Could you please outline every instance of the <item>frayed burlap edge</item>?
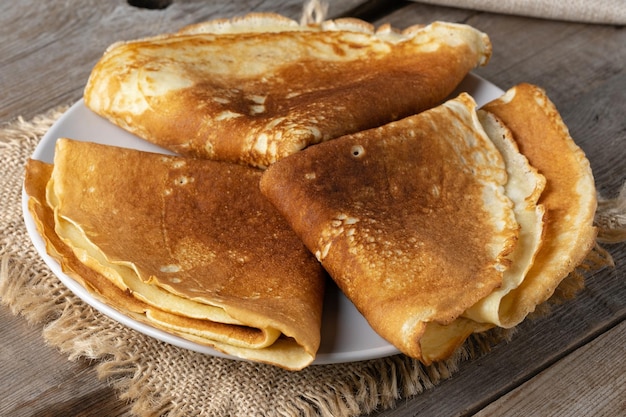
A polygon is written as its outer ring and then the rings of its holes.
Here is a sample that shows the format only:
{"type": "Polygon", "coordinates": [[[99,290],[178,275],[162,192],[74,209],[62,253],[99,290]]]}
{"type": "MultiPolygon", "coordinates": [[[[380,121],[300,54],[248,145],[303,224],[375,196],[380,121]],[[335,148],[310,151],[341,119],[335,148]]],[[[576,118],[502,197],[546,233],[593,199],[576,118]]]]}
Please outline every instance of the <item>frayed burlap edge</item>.
{"type": "Polygon", "coordinates": [[[626,181],[622,187],[617,197],[613,198],[606,198],[602,196],[598,196],[598,208],[595,219],[596,226],[599,228],[598,238],[598,242],[608,244],[618,243],[626,241],[626,181]]]}
{"type": "MultiPolygon", "coordinates": [[[[41,260],[29,240],[21,217],[21,186],[23,179],[23,165],[41,137],[67,107],[61,107],[27,122],[21,118],[3,127],[0,133],[0,152],[6,171],[0,180],[2,195],[1,201],[5,227],[0,239],[0,302],[32,323],[42,325],[44,339],[73,360],[84,358],[94,360],[99,375],[118,391],[120,398],[132,402],[132,412],[138,416],[229,415],[286,416],[353,416],[395,406],[397,400],[420,394],[453,375],[461,361],[473,359],[485,354],[496,344],[509,339],[514,331],[500,329],[474,336],[449,360],[427,367],[401,354],[383,359],[324,366],[312,366],[300,372],[291,372],[267,365],[217,358],[185,350],[158,341],[125,327],[94,310],[65,288],[41,260]]],[[[582,286],[585,269],[594,269],[610,264],[610,255],[598,245],[588,265],[569,277],[557,291],[551,301],[556,302],[571,298],[582,286]]],[[[534,314],[547,311],[544,306],[534,314]]]]}

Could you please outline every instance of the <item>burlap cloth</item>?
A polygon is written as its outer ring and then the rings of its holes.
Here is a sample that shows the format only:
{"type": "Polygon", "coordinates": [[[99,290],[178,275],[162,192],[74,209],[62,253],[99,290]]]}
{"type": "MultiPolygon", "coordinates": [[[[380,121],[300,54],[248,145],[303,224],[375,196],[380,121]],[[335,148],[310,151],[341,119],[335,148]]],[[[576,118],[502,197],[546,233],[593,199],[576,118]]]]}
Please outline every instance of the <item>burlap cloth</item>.
{"type": "MultiPolygon", "coordinates": [[[[512,332],[496,331],[473,337],[448,361],[426,367],[402,354],[382,359],[333,365],[313,365],[300,372],[291,372],[267,365],[219,358],[193,352],[160,342],[126,327],[99,313],[66,289],[41,260],[30,241],[24,225],[21,207],[21,192],[24,165],[42,136],[65,108],[52,111],[28,121],[19,119],[0,128],[1,189],[0,212],[3,227],[0,237],[0,296],[2,304],[9,306],[14,313],[42,326],[44,339],[72,359],[84,358],[95,360],[99,376],[116,388],[121,398],[131,402],[134,414],[142,416],[166,415],[171,417],[193,415],[216,416],[353,416],[393,406],[398,399],[411,397],[431,388],[454,373],[460,361],[470,360],[488,352],[491,347],[509,337],[512,332]]],[[[572,294],[564,289],[562,297],[568,297],[572,294]]]]}
{"type": "Polygon", "coordinates": [[[422,3],[476,10],[497,13],[518,15],[549,19],[589,23],[626,25],[626,0],[570,0],[566,1],[554,0],[416,0],[422,3]]]}

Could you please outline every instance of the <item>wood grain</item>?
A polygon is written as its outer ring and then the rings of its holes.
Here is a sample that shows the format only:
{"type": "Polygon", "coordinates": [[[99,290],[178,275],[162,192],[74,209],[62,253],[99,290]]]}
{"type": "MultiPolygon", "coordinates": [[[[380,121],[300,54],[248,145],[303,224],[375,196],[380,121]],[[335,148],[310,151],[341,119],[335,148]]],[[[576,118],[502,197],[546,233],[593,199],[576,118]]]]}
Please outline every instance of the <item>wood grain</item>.
{"type": "Polygon", "coordinates": [[[572,415],[616,415],[615,411],[626,412],[626,397],[625,393],[626,379],[626,368],[623,360],[626,355],[626,323],[622,322],[612,329],[565,357],[549,368],[477,413],[475,417],[499,416],[519,416],[538,415],[546,417],[572,415]]]}
{"type": "Polygon", "coordinates": [[[14,417],[57,416],[93,416],[106,411],[105,415],[113,417],[129,415],[129,406],[118,399],[116,393],[103,381],[99,380],[94,369],[87,360],[68,361],[67,356],[44,344],[40,326],[29,325],[25,319],[19,316],[14,316],[5,306],[0,311],[0,323],[2,323],[2,339],[0,346],[0,415],[14,417]]]}

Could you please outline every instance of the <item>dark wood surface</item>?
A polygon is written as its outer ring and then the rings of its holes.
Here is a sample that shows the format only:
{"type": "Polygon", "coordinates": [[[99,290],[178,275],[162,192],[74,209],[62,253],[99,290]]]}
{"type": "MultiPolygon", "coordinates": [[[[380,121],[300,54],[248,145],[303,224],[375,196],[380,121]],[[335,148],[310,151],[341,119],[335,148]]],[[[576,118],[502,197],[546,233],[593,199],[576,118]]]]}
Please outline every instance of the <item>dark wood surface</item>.
{"type": "MultiPolygon", "coordinates": [[[[479,360],[464,363],[454,377],[426,393],[399,402],[396,408],[373,414],[379,416],[543,415],[618,415],[626,410],[626,366],[623,361],[626,305],[626,244],[606,245],[618,267],[588,275],[586,287],[575,300],[556,307],[549,317],[523,322],[513,339],[479,360]]],[[[329,16],[356,15],[378,24],[388,22],[397,27],[442,20],[468,23],[489,34],[495,48],[490,64],[475,72],[504,89],[523,81],[543,86],[560,111],[571,133],[590,159],[600,194],[613,198],[626,180],[626,32],[623,27],[565,22],[501,15],[407,2],[392,3],[344,0],[331,2],[329,16]]],[[[22,116],[26,119],[62,104],[70,104],[80,98],[88,73],[105,48],[114,41],[174,30],[188,23],[254,11],[276,11],[297,19],[303,4],[297,0],[213,3],[202,0],[176,0],[162,11],[133,8],[123,0],[78,2],[21,0],[0,2],[0,123],[22,116]]],[[[45,345],[39,326],[31,326],[4,306],[0,307],[2,334],[0,341],[0,416],[128,416],[130,409],[105,382],[99,380],[92,365],[83,360],[69,362],[66,356],[45,345]]]]}

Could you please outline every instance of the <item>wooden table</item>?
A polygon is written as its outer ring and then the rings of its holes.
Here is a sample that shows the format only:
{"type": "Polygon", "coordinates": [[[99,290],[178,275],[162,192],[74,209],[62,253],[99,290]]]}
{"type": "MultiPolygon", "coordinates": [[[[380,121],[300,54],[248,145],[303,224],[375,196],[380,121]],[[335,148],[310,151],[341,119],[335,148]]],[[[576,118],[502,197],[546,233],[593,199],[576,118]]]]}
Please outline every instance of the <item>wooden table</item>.
{"type": "MultiPolygon", "coordinates": [[[[618,267],[588,276],[586,289],[573,301],[557,307],[548,318],[524,322],[513,339],[479,360],[463,363],[455,377],[417,397],[400,401],[395,409],[381,411],[377,416],[545,415],[618,415],[626,412],[626,270],[626,244],[607,246],[618,267]]],[[[626,178],[626,30],[622,27],[552,21],[401,2],[389,5],[382,1],[368,2],[346,0],[331,2],[329,16],[355,15],[379,24],[388,22],[397,27],[440,20],[468,23],[489,34],[495,48],[490,65],[475,72],[504,89],[523,81],[543,86],[560,111],[573,136],[590,158],[600,194],[613,198],[626,178]]],[[[87,76],[106,46],[115,41],[173,30],[189,23],[251,11],[277,11],[295,19],[301,15],[301,1],[295,0],[245,2],[233,1],[218,6],[204,0],[176,0],[163,11],[132,8],[124,0],[108,1],[86,0],[81,2],[20,0],[0,2],[0,121],[7,122],[21,115],[26,119],[62,104],[70,104],[80,98],[87,76]]],[[[23,318],[13,316],[7,307],[0,307],[1,338],[0,348],[0,416],[64,416],[69,415],[114,416],[129,415],[129,406],[117,399],[112,389],[98,379],[91,365],[85,361],[69,362],[62,354],[44,344],[39,326],[30,327],[23,318]]]]}

